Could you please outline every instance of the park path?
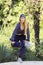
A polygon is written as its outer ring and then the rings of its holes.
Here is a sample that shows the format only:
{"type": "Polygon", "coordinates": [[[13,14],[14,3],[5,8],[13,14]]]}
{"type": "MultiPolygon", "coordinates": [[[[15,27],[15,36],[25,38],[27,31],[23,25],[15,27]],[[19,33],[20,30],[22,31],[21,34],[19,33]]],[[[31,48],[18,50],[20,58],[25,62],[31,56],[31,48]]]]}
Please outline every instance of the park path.
{"type": "Polygon", "coordinates": [[[0,65],[43,65],[43,61],[23,61],[22,63],[18,62],[10,62],[0,63],[0,65]]]}

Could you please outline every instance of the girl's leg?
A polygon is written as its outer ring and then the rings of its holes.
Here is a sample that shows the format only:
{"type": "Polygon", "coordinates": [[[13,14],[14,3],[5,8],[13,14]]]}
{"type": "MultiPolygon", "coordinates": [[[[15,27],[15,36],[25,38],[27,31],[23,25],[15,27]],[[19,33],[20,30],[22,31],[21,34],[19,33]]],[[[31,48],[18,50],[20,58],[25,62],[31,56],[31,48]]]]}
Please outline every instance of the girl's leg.
{"type": "Polygon", "coordinates": [[[15,36],[14,41],[15,43],[12,44],[11,42],[11,45],[13,47],[19,47],[19,37],[17,36],[15,36]]]}
{"type": "Polygon", "coordinates": [[[11,45],[13,47],[20,47],[21,46],[19,41],[14,41],[16,42],[12,44],[11,42],[11,45]]]}
{"type": "Polygon", "coordinates": [[[24,61],[22,60],[23,58],[23,56],[25,52],[25,46],[24,46],[20,48],[18,60],[20,62],[24,61]]]}
{"type": "Polygon", "coordinates": [[[16,34],[15,39],[15,43],[13,45],[11,42],[11,46],[14,47],[22,47],[24,45],[18,41],[20,40],[23,41],[25,38],[25,36],[17,36],[16,34]],[[22,44],[22,45],[21,46],[21,44],[22,44]]]}
{"type": "MultiPolygon", "coordinates": [[[[16,47],[20,47],[19,56],[21,59],[23,56],[25,51],[25,47],[24,44],[25,44],[23,40],[25,40],[25,36],[22,36],[20,40],[20,41],[19,43],[17,37],[15,41],[15,43],[11,46],[16,47]]],[[[19,38],[19,37],[18,36],[18,38],[19,38]]]]}
{"type": "Polygon", "coordinates": [[[25,52],[25,46],[21,47],[21,48],[19,52],[19,57],[22,58],[25,52]]]}
{"type": "Polygon", "coordinates": [[[25,40],[25,37],[23,37],[22,39],[21,37],[20,46],[19,57],[22,58],[25,52],[25,48],[26,50],[25,45],[25,44],[23,40],[25,40]]]}

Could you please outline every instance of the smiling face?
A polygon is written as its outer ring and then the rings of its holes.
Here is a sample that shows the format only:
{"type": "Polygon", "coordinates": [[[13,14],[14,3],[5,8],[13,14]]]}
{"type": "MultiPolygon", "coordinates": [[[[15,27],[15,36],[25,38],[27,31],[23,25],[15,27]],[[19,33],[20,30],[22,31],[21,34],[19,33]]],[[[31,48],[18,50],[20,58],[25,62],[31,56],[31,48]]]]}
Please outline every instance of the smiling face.
{"type": "Polygon", "coordinates": [[[22,24],[23,23],[25,22],[25,18],[23,17],[22,16],[20,20],[22,24]]]}

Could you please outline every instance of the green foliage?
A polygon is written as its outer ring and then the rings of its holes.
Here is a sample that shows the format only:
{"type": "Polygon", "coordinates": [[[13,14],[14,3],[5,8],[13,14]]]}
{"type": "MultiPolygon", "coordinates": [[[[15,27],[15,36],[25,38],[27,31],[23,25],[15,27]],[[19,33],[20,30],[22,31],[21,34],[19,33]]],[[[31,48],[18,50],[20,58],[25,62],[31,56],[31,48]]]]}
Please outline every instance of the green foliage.
{"type": "MultiPolygon", "coordinates": [[[[11,45],[10,44],[6,44],[6,45],[2,43],[0,45],[0,62],[6,62],[13,61],[17,61],[18,57],[18,54],[20,49],[18,48],[11,47],[11,45]]],[[[26,49],[26,51],[23,57],[24,60],[39,60],[39,59],[35,57],[35,53],[31,51],[26,49]]]]}
{"type": "Polygon", "coordinates": [[[11,24],[11,25],[15,23],[16,22],[18,22],[20,14],[22,13],[20,12],[25,13],[27,14],[26,7],[23,1],[21,0],[22,1],[18,0],[17,1],[15,0],[1,0],[0,5],[0,16],[1,14],[0,19],[0,23],[2,19],[4,27],[7,23],[8,26],[10,22],[11,24]],[[9,23],[8,24],[8,22],[9,22],[9,23]]]}
{"type": "Polygon", "coordinates": [[[7,46],[2,43],[0,45],[0,62],[5,62],[12,61],[16,61],[17,59],[17,50],[18,52],[17,48],[14,48],[14,49],[10,46],[12,45],[7,45],[7,46]]]}
{"type": "Polygon", "coordinates": [[[43,57],[43,42],[40,43],[39,52],[40,50],[39,54],[43,57]]]}
{"type": "MultiPolygon", "coordinates": [[[[33,17],[32,14],[29,13],[32,12],[34,13],[33,11],[33,1],[32,0],[28,0],[29,3],[29,5],[27,4],[27,6],[26,6],[26,4],[24,3],[24,0],[0,0],[0,62],[16,61],[18,57],[18,51],[20,50],[18,48],[13,48],[11,47],[11,43],[9,39],[10,39],[10,37],[12,35],[12,33],[17,23],[18,23],[19,20],[20,14],[24,13],[26,15],[26,18],[29,23],[29,27],[30,27],[30,41],[35,42],[35,39],[34,39],[34,29],[33,29],[33,22],[34,20],[33,20],[33,17]],[[28,10],[30,8],[30,12],[29,12],[29,10],[28,10]],[[30,1],[31,1],[31,2],[30,1]],[[27,7],[28,6],[28,7],[27,7]]],[[[24,60],[41,60],[41,59],[38,58],[35,56],[35,44],[31,47],[31,49],[29,50],[26,49],[26,51],[23,58],[24,60]]],[[[40,40],[42,40],[43,41],[43,34],[42,33],[43,33],[43,10],[42,9],[43,9],[43,3],[41,2],[40,6],[41,5],[41,14],[40,14],[40,40]]],[[[43,43],[40,43],[40,48],[39,48],[39,52],[41,56],[43,56],[43,43]]],[[[37,10],[37,9],[36,10],[37,10]]],[[[43,60],[43,59],[42,60],[43,60]]]]}

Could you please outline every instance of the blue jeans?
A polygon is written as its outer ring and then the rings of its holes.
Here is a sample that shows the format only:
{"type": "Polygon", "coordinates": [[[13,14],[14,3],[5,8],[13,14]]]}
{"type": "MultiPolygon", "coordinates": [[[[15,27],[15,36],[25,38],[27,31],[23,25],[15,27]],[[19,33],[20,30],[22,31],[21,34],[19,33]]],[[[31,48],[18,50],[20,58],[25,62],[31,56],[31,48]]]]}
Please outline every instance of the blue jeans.
{"type": "Polygon", "coordinates": [[[14,40],[15,42],[16,43],[12,44],[11,43],[12,47],[20,47],[19,56],[21,58],[22,58],[25,52],[25,47],[24,43],[25,45],[24,41],[26,38],[26,36],[24,35],[18,36],[20,35],[16,35],[14,39],[16,40],[14,40]],[[20,43],[19,41],[20,39],[20,43]]]}

